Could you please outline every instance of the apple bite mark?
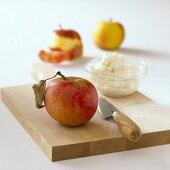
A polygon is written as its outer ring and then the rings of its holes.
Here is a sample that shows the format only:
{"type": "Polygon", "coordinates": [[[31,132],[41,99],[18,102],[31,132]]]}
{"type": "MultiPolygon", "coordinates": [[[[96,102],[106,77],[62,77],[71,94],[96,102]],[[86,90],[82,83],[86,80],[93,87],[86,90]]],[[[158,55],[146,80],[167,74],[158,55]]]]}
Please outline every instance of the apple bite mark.
{"type": "Polygon", "coordinates": [[[57,34],[53,34],[52,39],[50,44],[50,48],[56,50],[54,49],[59,49],[65,51],[69,51],[73,49],[73,48],[78,46],[82,44],[81,40],[77,38],[73,38],[75,39],[68,37],[62,36],[57,34]]]}

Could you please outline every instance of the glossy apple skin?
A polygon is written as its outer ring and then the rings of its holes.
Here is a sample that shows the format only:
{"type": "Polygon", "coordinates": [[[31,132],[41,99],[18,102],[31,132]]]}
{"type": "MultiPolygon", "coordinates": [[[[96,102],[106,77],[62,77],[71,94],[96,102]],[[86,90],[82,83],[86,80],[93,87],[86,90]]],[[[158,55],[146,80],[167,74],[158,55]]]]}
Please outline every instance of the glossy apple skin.
{"type": "Polygon", "coordinates": [[[124,39],[125,33],[123,25],[117,22],[107,21],[100,21],[102,22],[98,22],[94,29],[93,38],[96,45],[97,46],[102,49],[107,50],[113,50],[119,48],[124,39]]]}
{"type": "Polygon", "coordinates": [[[83,46],[80,35],[75,31],[73,30],[60,29],[53,32],[52,41],[51,39],[50,47],[50,51],[41,50],[39,53],[39,56],[42,61],[55,64],[60,63],[64,61],[70,61],[79,58],[81,58],[83,53],[83,46]]]}
{"type": "Polygon", "coordinates": [[[59,122],[64,125],[71,126],[77,126],[82,125],[89,121],[93,116],[95,113],[97,109],[98,103],[98,97],[97,92],[95,88],[92,83],[82,78],[74,77],[67,77],[68,80],[64,80],[60,78],[52,80],[46,90],[45,97],[45,107],[50,116],[59,122]]]}

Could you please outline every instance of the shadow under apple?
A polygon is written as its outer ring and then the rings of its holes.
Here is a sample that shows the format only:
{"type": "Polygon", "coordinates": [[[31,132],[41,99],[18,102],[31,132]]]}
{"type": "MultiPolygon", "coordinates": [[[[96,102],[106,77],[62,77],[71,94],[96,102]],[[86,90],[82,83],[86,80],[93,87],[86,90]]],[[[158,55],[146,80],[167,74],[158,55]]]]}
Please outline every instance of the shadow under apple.
{"type": "Polygon", "coordinates": [[[161,51],[151,50],[147,49],[144,49],[140,48],[142,49],[136,48],[127,47],[124,47],[120,48],[117,50],[116,51],[124,55],[128,55],[139,56],[146,57],[144,56],[149,57],[163,57],[170,58],[170,53],[165,52],[161,51]]]}

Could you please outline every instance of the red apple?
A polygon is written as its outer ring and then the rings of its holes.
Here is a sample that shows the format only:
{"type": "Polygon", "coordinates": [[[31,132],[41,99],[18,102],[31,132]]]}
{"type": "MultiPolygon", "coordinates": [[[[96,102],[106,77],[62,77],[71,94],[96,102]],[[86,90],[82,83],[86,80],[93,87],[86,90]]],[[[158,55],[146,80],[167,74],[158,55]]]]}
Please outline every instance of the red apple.
{"type": "Polygon", "coordinates": [[[77,77],[66,77],[66,79],[61,78],[57,78],[51,81],[49,85],[46,90],[45,95],[44,101],[45,107],[50,116],[59,122],[64,125],[71,126],[76,126],[81,125],[87,122],[92,118],[95,113],[97,109],[98,103],[98,97],[97,92],[93,84],[85,79],[77,77]]]}
{"type": "Polygon", "coordinates": [[[65,77],[59,70],[54,76],[45,80],[40,80],[39,84],[34,84],[32,87],[34,91],[36,107],[39,109],[43,108],[45,106],[46,109],[50,116],[59,122],[64,125],[71,126],[76,126],[81,125],[87,122],[92,118],[95,113],[97,109],[98,103],[98,97],[97,92],[95,88],[92,83],[85,79],[77,77],[65,77]],[[47,88],[46,87],[46,81],[50,80],[51,79],[52,79],[49,84],[47,88]],[[55,78],[58,74],[61,78],[55,78]]]}
{"type": "Polygon", "coordinates": [[[46,62],[53,63],[59,63],[63,61],[70,60],[68,61],[78,58],[82,57],[83,49],[83,47],[80,35],[76,31],[68,29],[58,29],[60,30],[56,30],[53,32],[52,39],[50,45],[50,50],[49,52],[42,50],[40,51],[39,55],[40,59],[46,62]]]}

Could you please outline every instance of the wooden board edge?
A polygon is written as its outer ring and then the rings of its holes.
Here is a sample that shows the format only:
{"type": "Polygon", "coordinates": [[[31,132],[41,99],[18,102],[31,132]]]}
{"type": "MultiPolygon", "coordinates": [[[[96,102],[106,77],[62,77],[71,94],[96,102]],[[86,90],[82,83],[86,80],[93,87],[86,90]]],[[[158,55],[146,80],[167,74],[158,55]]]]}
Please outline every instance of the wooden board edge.
{"type": "Polygon", "coordinates": [[[161,145],[168,144],[170,144],[170,130],[163,130],[165,131],[160,131],[147,133],[143,134],[141,139],[140,140],[135,142],[127,141],[126,144],[126,150],[128,150],[142,148],[161,145]]]}
{"type": "Polygon", "coordinates": [[[117,152],[135,149],[137,149],[155,146],[161,145],[168,144],[170,143],[170,130],[165,130],[167,131],[163,131],[150,133],[143,134],[142,138],[138,141],[134,142],[128,140],[123,137],[118,138],[114,138],[96,141],[81,143],[70,145],[64,146],[60,146],[52,147],[52,161],[58,161],[70,159],[79,158],[88,156],[92,156],[104,154],[117,152]]]}
{"type": "Polygon", "coordinates": [[[10,110],[23,127],[25,128],[32,137],[34,141],[38,144],[47,156],[51,161],[56,161],[83,157],[103,154],[117,152],[127,150],[135,149],[154,146],[166,144],[170,144],[170,130],[161,131],[157,132],[145,133],[139,141],[135,142],[131,142],[122,137],[118,138],[104,139],[105,140],[95,141],[85,142],[81,143],[64,146],[51,146],[46,140],[43,136],[43,135],[38,132],[35,125],[30,122],[23,116],[21,117],[19,112],[20,111],[15,109],[13,104],[5,91],[6,88],[5,88],[1,90],[2,100],[4,104],[9,106],[10,110]],[[22,123],[25,122],[27,123],[22,123]],[[37,137],[36,139],[34,138],[37,137]]]}
{"type": "Polygon", "coordinates": [[[13,104],[10,100],[10,98],[6,95],[5,90],[5,88],[2,88],[1,91],[1,100],[7,107],[17,120],[24,128],[36,143],[42,150],[49,159],[50,160],[52,161],[52,147],[44,137],[41,133],[39,133],[35,125],[29,121],[24,116],[19,113],[19,110],[15,110],[17,109],[13,106],[13,104]]]}

